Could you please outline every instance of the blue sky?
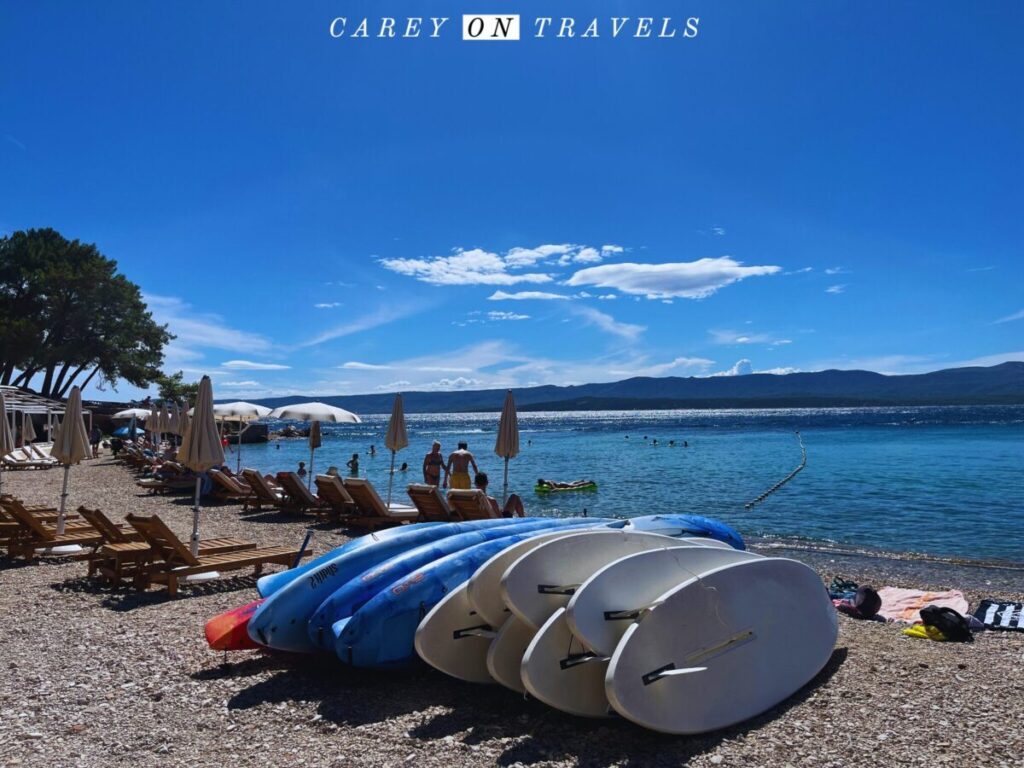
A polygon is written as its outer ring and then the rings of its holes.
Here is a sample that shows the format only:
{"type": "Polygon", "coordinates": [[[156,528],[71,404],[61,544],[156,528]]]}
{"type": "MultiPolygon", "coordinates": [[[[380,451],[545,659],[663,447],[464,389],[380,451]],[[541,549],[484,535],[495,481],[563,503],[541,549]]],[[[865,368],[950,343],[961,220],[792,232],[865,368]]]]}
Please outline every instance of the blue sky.
{"type": "Polygon", "coordinates": [[[562,4],[581,27],[598,18],[598,39],[532,38],[534,17],[556,15],[555,4],[514,0],[510,3],[401,2],[5,4],[0,13],[0,231],[46,226],[97,245],[144,289],[155,315],[179,336],[168,350],[166,369],[213,375],[217,397],[577,383],[647,375],[691,375],[836,367],[905,372],[1024,358],[1024,101],[1019,97],[1024,9],[1019,2],[716,3],[639,1],[562,4]],[[439,39],[331,39],[328,25],[338,15],[377,27],[381,16],[450,16],[439,39]],[[463,12],[513,12],[524,18],[520,42],[462,42],[458,25],[463,12]],[[636,18],[700,18],[697,38],[634,38],[636,18]],[[621,37],[611,38],[612,16],[630,18],[621,37]]]}

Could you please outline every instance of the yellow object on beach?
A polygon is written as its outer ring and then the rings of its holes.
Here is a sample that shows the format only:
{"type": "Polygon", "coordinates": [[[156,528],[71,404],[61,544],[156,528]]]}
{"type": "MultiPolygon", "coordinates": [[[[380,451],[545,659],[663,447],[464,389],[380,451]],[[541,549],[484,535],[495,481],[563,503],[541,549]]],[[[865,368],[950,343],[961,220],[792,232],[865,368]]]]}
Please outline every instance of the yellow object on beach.
{"type": "Polygon", "coordinates": [[[450,488],[454,490],[471,490],[471,484],[470,475],[465,472],[455,472],[450,475],[450,488]]]}
{"type": "Polygon", "coordinates": [[[938,641],[947,641],[946,637],[937,627],[930,625],[916,624],[908,628],[902,630],[903,635],[938,641]]]}

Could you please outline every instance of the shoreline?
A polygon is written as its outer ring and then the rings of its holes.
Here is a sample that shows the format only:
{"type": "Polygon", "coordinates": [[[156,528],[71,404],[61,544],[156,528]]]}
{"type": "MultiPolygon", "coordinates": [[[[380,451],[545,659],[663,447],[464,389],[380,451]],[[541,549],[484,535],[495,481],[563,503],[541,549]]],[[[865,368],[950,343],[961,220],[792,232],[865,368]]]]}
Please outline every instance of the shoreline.
{"type": "MultiPolygon", "coordinates": [[[[303,657],[254,651],[224,656],[207,648],[202,629],[208,618],[255,599],[255,580],[248,574],[185,588],[176,600],[157,590],[141,594],[98,587],[85,579],[85,564],[50,558],[25,566],[0,558],[0,644],[7,683],[0,691],[0,766],[192,766],[227,760],[237,766],[295,765],[318,766],[567,766],[657,765],[871,766],[908,763],[932,766],[960,758],[969,743],[974,764],[999,766],[1015,762],[1024,751],[1020,703],[1024,633],[984,632],[971,644],[940,643],[903,637],[897,626],[839,616],[839,637],[831,662],[805,688],[766,714],[721,731],[686,738],[656,734],[621,720],[589,720],[566,715],[497,687],[461,683],[424,666],[382,673],[348,669],[331,657],[303,657]]],[[[1024,600],[1024,582],[964,586],[949,565],[769,546],[766,551],[794,556],[815,568],[826,582],[835,574],[870,584],[963,589],[973,609],[982,597],[1024,600]]],[[[159,514],[178,535],[187,537],[191,524],[190,497],[143,495],[129,472],[106,457],[72,469],[69,506],[100,507],[117,520],[129,512],[159,514]]],[[[202,537],[239,536],[263,545],[297,544],[310,526],[317,555],[349,539],[341,528],[273,511],[240,516],[238,504],[203,508],[202,537]]],[[[4,489],[32,503],[57,503],[62,471],[5,472],[4,489]]]]}

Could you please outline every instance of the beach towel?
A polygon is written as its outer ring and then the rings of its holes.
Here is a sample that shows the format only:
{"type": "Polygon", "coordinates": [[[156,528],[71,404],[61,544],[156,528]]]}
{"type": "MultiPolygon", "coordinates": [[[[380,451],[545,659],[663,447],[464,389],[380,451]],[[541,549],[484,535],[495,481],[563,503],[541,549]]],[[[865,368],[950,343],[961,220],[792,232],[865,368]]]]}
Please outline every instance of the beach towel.
{"type": "Polygon", "coordinates": [[[889,621],[898,621],[908,623],[921,622],[920,609],[929,605],[933,605],[951,608],[964,615],[968,612],[968,604],[962,592],[957,589],[943,592],[930,592],[892,587],[884,587],[878,592],[883,604],[877,614],[889,621]]]}
{"type": "Polygon", "coordinates": [[[1024,631],[1024,604],[1020,603],[999,602],[985,598],[973,615],[987,628],[992,629],[1024,631]]]}

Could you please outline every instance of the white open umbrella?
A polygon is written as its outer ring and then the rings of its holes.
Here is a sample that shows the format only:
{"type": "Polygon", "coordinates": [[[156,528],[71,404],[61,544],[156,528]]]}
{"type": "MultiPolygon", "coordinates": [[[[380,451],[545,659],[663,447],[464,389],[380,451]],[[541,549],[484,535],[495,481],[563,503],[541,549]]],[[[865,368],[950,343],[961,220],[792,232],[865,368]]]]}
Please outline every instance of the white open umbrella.
{"type": "Polygon", "coordinates": [[[406,428],[402,395],[397,393],[394,400],[393,407],[386,434],[384,444],[392,452],[387,499],[387,506],[390,507],[391,502],[394,474],[395,456],[397,452],[408,446],[409,443],[406,428]]]}
{"type": "Polygon", "coordinates": [[[63,534],[65,529],[65,512],[70,466],[92,455],[89,440],[82,414],[81,391],[76,385],[71,391],[66,408],[64,417],[57,430],[50,455],[64,466],[64,475],[57,526],[57,534],[63,534]]]}
{"type": "Polygon", "coordinates": [[[519,454],[519,434],[516,410],[512,391],[508,389],[504,402],[495,445],[495,453],[500,457],[504,458],[503,506],[507,501],[508,493],[508,480],[509,460],[519,454]]]}
{"type": "Polygon", "coordinates": [[[310,402],[284,406],[273,410],[268,416],[277,419],[303,421],[309,422],[316,421],[336,423],[361,423],[361,419],[357,415],[346,410],[318,402],[310,402]]]}
{"type": "Polygon", "coordinates": [[[213,412],[213,399],[211,379],[205,375],[200,382],[193,418],[183,438],[182,445],[178,453],[178,461],[197,473],[195,491],[193,513],[193,528],[190,544],[192,554],[197,556],[199,545],[199,526],[201,483],[200,474],[212,468],[222,466],[224,459],[224,455],[213,412]]]}
{"type": "Polygon", "coordinates": [[[2,392],[0,392],[0,493],[2,493],[3,479],[3,464],[2,459],[10,453],[14,451],[16,447],[13,433],[7,418],[7,413],[5,400],[2,392]]]}
{"type": "Polygon", "coordinates": [[[309,435],[310,457],[310,466],[307,475],[307,487],[311,489],[311,484],[314,473],[314,451],[322,445],[321,428],[321,421],[312,421],[309,435]]]}
{"type": "Polygon", "coordinates": [[[248,423],[270,415],[272,409],[252,403],[239,401],[230,403],[218,404],[213,407],[215,417],[222,420],[239,420],[240,428],[237,435],[237,465],[236,472],[241,472],[242,435],[248,427],[248,423]],[[244,421],[245,426],[240,426],[244,421]]]}
{"type": "Polygon", "coordinates": [[[138,420],[145,421],[151,414],[150,410],[138,408],[132,408],[117,412],[110,418],[115,419],[130,419],[134,418],[138,420]]]}

